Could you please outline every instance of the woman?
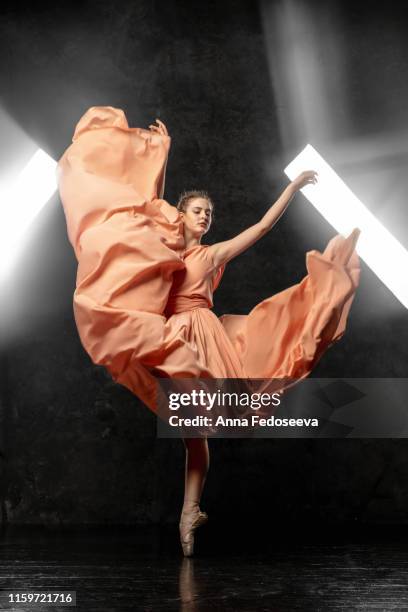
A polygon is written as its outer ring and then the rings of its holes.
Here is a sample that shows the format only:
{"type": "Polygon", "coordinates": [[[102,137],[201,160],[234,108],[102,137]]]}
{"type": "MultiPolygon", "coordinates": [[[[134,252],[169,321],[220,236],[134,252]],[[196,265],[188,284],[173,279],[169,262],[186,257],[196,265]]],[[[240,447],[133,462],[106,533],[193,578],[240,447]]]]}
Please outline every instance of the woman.
{"type": "MultiPolygon", "coordinates": [[[[316,184],[317,176],[314,171],[306,171],[293,181],[259,221],[233,238],[211,245],[200,244],[212,224],[213,205],[206,192],[186,192],[176,208],[163,200],[166,166],[170,140],[165,125],[159,120],[147,130],[129,127],[123,111],[112,107],[91,107],[76,125],[73,142],[58,162],[59,189],[67,221],[68,235],[79,262],[74,302],[74,314],[82,343],[94,363],[105,366],[117,382],[127,387],[157,414],[159,402],[157,378],[217,378],[300,379],[308,375],[326,349],[343,335],[349,310],[359,281],[359,261],[354,249],[359,232],[355,229],[349,237],[334,236],[322,254],[316,251],[307,252],[308,275],[298,284],[257,304],[247,315],[226,314],[219,318],[212,312],[213,294],[219,284],[227,262],[246,250],[270,230],[283,213],[296,192],[306,184],[316,184]],[[265,343],[265,336],[274,340],[265,343]]],[[[180,522],[180,536],[184,555],[193,555],[194,530],[208,519],[200,510],[199,504],[209,464],[207,439],[184,439],[186,450],[185,492],[180,522]]]]}

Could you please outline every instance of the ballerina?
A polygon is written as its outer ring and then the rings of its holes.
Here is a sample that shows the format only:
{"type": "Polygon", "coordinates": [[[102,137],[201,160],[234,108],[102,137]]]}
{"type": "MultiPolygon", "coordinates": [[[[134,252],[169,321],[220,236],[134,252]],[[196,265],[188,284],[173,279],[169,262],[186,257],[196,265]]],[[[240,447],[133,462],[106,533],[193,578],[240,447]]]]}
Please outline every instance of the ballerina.
{"type": "MultiPolygon", "coordinates": [[[[129,128],[123,111],[112,107],[91,107],[76,125],[73,142],[58,162],[58,184],[67,222],[68,235],[78,260],[77,286],[74,295],[74,314],[82,344],[94,363],[105,366],[116,382],[127,387],[154,412],[158,413],[158,377],[184,378],[301,379],[308,375],[326,350],[344,334],[349,311],[359,280],[359,260],[354,248],[360,231],[355,229],[349,237],[334,236],[322,254],[313,250],[306,255],[308,275],[299,283],[260,302],[246,315],[225,314],[218,318],[212,311],[213,297],[228,263],[264,236],[280,218],[299,189],[308,184],[317,184],[317,174],[312,170],[305,171],[292,181],[259,221],[233,238],[211,245],[200,243],[212,224],[214,205],[207,192],[193,191],[183,193],[176,207],[163,200],[166,169],[170,140],[165,124],[158,120],[147,129],[129,128]]],[[[209,519],[201,510],[200,502],[209,467],[208,438],[184,438],[185,453],[184,496],[179,525],[181,544],[185,557],[194,554],[194,531],[209,519]]]]}

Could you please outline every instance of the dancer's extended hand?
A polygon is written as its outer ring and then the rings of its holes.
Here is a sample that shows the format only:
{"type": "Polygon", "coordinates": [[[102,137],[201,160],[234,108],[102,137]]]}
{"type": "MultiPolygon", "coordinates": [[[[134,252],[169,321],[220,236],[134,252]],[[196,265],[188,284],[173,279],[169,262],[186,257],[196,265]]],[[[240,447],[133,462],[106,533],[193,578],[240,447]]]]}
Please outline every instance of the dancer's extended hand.
{"type": "Polygon", "coordinates": [[[158,126],[153,124],[149,125],[149,129],[154,132],[158,133],[162,135],[168,136],[168,131],[164,123],[158,119],[156,117],[156,121],[158,124],[158,126]]]}
{"type": "Polygon", "coordinates": [[[312,170],[302,172],[296,179],[294,179],[291,183],[295,190],[297,191],[309,184],[317,184],[317,172],[312,170]]]}

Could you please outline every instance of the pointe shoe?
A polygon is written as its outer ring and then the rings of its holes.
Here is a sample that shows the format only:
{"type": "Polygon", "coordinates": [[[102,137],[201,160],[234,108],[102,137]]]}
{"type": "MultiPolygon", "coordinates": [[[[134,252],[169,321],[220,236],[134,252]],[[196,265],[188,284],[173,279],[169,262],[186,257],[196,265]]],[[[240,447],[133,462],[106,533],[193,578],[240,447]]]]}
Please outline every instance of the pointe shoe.
{"type": "Polygon", "coordinates": [[[208,521],[208,517],[207,513],[200,511],[198,508],[190,511],[183,511],[179,525],[180,535],[180,540],[184,556],[189,557],[193,556],[194,552],[194,533],[196,529],[208,521]]]}

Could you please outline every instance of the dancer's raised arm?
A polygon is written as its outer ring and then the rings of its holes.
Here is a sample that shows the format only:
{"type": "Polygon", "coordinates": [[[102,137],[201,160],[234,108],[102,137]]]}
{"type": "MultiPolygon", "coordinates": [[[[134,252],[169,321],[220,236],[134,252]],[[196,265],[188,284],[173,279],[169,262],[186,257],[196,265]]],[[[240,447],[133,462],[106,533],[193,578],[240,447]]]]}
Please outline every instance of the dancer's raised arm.
{"type": "MultiPolygon", "coordinates": [[[[149,125],[149,129],[152,131],[162,135],[168,136],[168,131],[164,123],[158,119],[156,119],[158,126],[153,124],[149,125]]],[[[159,180],[158,187],[158,199],[162,199],[164,195],[165,181],[166,168],[167,164],[167,159],[164,165],[162,173],[159,180]]]]}
{"type": "Polygon", "coordinates": [[[233,238],[225,241],[210,245],[209,249],[214,261],[215,265],[219,266],[229,261],[246,250],[267,233],[275,224],[282,215],[296,192],[307,184],[315,184],[317,181],[317,173],[314,171],[305,171],[287,186],[278,199],[265,214],[260,221],[245,230],[233,238]]]}

